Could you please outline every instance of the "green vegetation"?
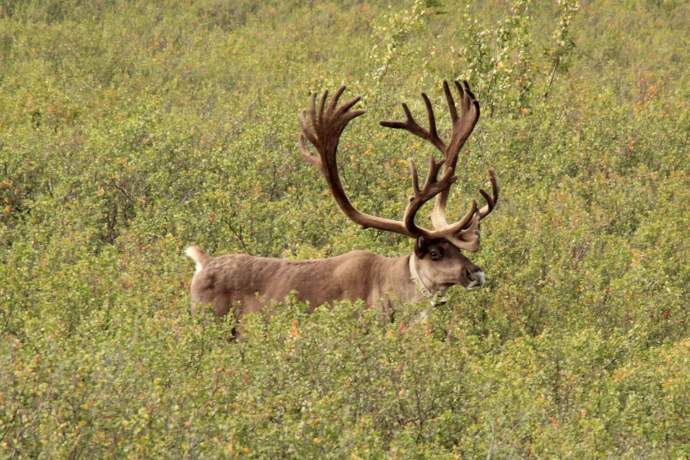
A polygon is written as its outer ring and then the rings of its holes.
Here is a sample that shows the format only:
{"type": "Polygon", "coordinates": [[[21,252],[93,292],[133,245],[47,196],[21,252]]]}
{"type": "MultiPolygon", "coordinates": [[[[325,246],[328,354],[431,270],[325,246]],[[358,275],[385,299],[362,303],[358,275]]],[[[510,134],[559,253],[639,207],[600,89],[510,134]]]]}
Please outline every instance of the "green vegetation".
{"type": "Polygon", "coordinates": [[[690,458],[690,41],[690,4],[681,0],[578,1],[403,1],[394,5],[343,0],[331,2],[274,1],[0,0],[0,456],[6,458],[225,458],[690,458]],[[407,305],[390,325],[359,305],[342,304],[306,315],[304,307],[289,300],[264,315],[248,317],[244,340],[228,341],[230,325],[207,314],[190,317],[188,285],[194,267],[182,250],[193,242],[214,253],[237,251],[294,258],[330,256],[357,248],[394,256],[411,250],[410,240],[358,228],[339,212],[319,176],[297,153],[298,114],[312,92],[349,84],[348,95],[361,94],[367,113],[348,128],[340,154],[345,184],[358,207],[379,215],[398,216],[411,187],[403,159],[428,156],[430,149],[412,136],[378,127],[378,120],[401,117],[400,100],[423,118],[420,90],[428,92],[446,129],[441,80],[468,78],[482,105],[482,117],[460,160],[464,173],[451,198],[450,211],[459,215],[485,183],[488,166],[497,169],[503,192],[499,208],[483,225],[483,250],[473,259],[487,270],[489,285],[478,293],[452,289],[450,304],[435,310],[428,325],[409,326],[409,319],[425,305],[407,305]]]}

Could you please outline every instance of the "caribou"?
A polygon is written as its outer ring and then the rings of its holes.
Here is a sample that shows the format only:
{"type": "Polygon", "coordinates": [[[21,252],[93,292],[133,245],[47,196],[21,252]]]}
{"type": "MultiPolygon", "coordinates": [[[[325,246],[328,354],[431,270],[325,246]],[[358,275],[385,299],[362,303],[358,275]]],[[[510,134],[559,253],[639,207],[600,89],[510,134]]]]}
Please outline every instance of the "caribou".
{"type": "Polygon", "coordinates": [[[492,194],[479,190],[486,203],[480,208],[474,199],[466,213],[457,221],[449,223],[446,217],[446,206],[451,187],[457,180],[455,173],[459,153],[477,123],[481,108],[467,82],[453,82],[459,97],[459,112],[449,83],[444,81],[443,88],[452,124],[451,135],[446,142],[438,134],[434,112],[429,97],[422,93],[428,119],[428,127],[423,127],[416,121],[407,105],[402,103],[406,121],[380,121],[381,126],[406,131],[431,143],[443,156],[439,161],[431,154],[426,179],[421,182],[414,162],[410,159],[409,164],[413,193],[404,209],[402,220],[393,220],[364,213],[355,208],[345,192],[339,174],[336,158],[341,135],[351,121],[364,114],[366,110],[352,110],[362,97],[357,97],[338,105],[346,86],[341,86],[329,101],[328,92],[324,92],[317,104],[317,94],[312,95],[309,109],[301,112],[299,146],[302,157],[321,172],[338,206],[346,216],[360,226],[403,235],[414,239],[414,249],[410,254],[392,258],[365,251],[357,250],[331,258],[306,260],[291,260],[239,254],[211,256],[195,245],[186,249],[186,253],[197,265],[191,283],[191,296],[194,307],[200,304],[209,305],[219,317],[232,310],[237,320],[244,314],[258,311],[271,302],[279,302],[293,292],[299,301],[307,302],[311,309],[336,300],[364,301],[368,306],[391,311],[397,303],[409,303],[429,299],[433,304],[450,286],[459,285],[469,290],[480,288],[485,282],[485,275],[482,269],[470,261],[462,251],[475,252],[480,247],[480,222],[495,209],[500,189],[493,169],[488,172],[492,194]],[[430,217],[432,228],[425,228],[415,223],[415,216],[422,206],[433,198],[434,202],[430,217]],[[310,153],[307,142],[313,146],[317,155],[310,153]]]}

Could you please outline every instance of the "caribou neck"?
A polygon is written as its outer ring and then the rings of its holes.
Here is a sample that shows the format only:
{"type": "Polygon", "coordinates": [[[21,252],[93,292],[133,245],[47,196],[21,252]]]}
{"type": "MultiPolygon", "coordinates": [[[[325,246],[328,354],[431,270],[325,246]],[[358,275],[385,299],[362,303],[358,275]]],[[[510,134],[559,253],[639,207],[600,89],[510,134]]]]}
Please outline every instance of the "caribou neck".
{"type": "Polygon", "coordinates": [[[392,258],[382,258],[379,273],[381,277],[381,284],[384,288],[386,297],[391,296],[398,299],[402,302],[417,302],[423,300],[430,300],[438,294],[442,294],[445,290],[445,286],[437,286],[420,274],[416,267],[417,260],[414,254],[392,258]]]}

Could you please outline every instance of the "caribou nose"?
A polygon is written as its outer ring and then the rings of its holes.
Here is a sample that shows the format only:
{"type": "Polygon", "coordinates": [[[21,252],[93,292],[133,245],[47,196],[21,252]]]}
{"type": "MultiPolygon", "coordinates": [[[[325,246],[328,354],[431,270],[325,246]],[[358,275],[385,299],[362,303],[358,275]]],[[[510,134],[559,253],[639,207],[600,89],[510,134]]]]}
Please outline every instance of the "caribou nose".
{"type": "Polygon", "coordinates": [[[476,289],[482,286],[485,282],[485,275],[481,268],[477,267],[473,267],[466,270],[469,281],[470,280],[469,284],[467,288],[470,289],[476,289]]]}

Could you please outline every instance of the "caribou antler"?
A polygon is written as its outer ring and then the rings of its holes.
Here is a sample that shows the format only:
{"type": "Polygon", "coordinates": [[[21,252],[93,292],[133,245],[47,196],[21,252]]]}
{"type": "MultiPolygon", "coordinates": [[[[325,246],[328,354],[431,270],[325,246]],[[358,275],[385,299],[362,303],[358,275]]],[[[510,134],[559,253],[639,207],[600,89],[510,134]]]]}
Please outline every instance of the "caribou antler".
{"type": "Polygon", "coordinates": [[[303,157],[321,170],[338,205],[349,218],[365,228],[375,228],[414,237],[421,236],[430,239],[445,239],[461,249],[476,250],[479,244],[478,233],[479,220],[489,213],[494,207],[499,193],[494,173],[490,172],[494,198],[489,197],[484,190],[479,191],[488,202],[481,210],[473,203],[469,212],[457,222],[448,225],[445,218],[445,205],[451,185],[456,181],[455,168],[459,151],[476,124],[479,114],[479,106],[466,83],[456,85],[461,95],[462,115],[459,119],[448,85],[444,81],[444,87],[453,123],[453,132],[448,145],[437,134],[432,106],[427,96],[422,94],[427,110],[429,121],[429,129],[422,128],[414,119],[406,104],[402,105],[408,119],[404,122],[392,121],[380,122],[384,126],[406,130],[430,142],[444,154],[444,160],[438,161],[431,156],[429,162],[429,170],[424,184],[420,187],[417,169],[411,160],[410,169],[414,194],[410,199],[404,211],[402,222],[363,213],[354,208],[344,191],[338,172],[336,157],[338,144],[343,131],[350,121],[363,114],[364,110],[351,110],[361,98],[356,97],[338,107],[338,102],[346,87],[340,87],[327,106],[328,92],[323,92],[318,109],[316,93],[312,95],[310,111],[302,111],[300,116],[301,132],[299,144],[303,157]],[[435,197],[436,201],[432,215],[433,231],[419,226],[415,222],[416,213],[428,201],[435,197]],[[311,155],[306,145],[307,139],[318,152],[318,156],[311,155]],[[438,177],[443,166],[443,174],[438,177]]]}
{"type": "MultiPolygon", "coordinates": [[[[472,132],[479,118],[480,112],[479,104],[466,81],[454,83],[460,96],[461,112],[460,117],[448,83],[444,80],[443,87],[452,123],[452,130],[450,141],[446,144],[437,133],[435,117],[431,103],[427,95],[422,92],[422,97],[426,107],[429,124],[428,130],[419,125],[414,118],[406,104],[402,104],[406,117],[406,121],[381,121],[381,125],[386,127],[405,130],[429,142],[442,152],[445,160],[444,175],[455,173],[459,152],[472,132]]],[[[491,169],[489,173],[492,187],[492,196],[480,189],[480,193],[488,203],[479,210],[477,205],[474,200],[469,210],[460,220],[452,224],[447,223],[445,210],[450,188],[445,189],[437,195],[431,215],[431,219],[434,231],[443,234],[446,239],[459,248],[474,251],[479,248],[479,221],[488,215],[494,208],[498,199],[499,190],[495,174],[491,169]]]]}

